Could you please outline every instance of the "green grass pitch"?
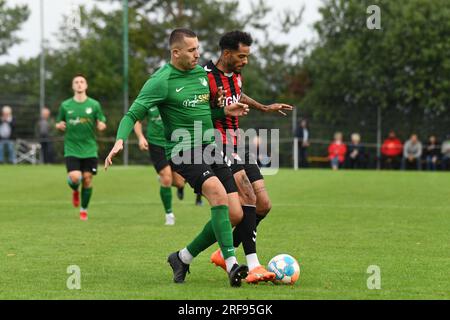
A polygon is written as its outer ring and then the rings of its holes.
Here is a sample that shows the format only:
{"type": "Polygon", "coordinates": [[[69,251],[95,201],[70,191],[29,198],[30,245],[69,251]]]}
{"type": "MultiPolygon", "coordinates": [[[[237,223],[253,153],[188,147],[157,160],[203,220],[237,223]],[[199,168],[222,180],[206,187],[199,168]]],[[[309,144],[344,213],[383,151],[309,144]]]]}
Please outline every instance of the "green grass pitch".
{"type": "MultiPolygon", "coordinates": [[[[230,288],[224,271],[208,263],[215,246],[200,255],[192,265],[185,284],[177,285],[172,282],[172,272],[166,261],[168,254],[183,247],[199,232],[210,216],[209,206],[196,207],[191,189],[187,187],[185,201],[178,201],[174,193],[174,210],[177,219],[175,227],[166,227],[155,173],[152,167],[113,167],[106,173],[102,170],[94,180],[94,191],[89,212],[89,221],[79,221],[78,210],[71,206],[71,193],[66,183],[64,166],[0,166],[0,299],[255,299],[450,299],[450,285],[450,177],[449,173],[349,171],[314,170],[302,171],[281,170],[276,176],[266,176],[266,183],[273,202],[273,209],[258,231],[258,251],[261,262],[266,264],[271,257],[286,252],[297,258],[302,266],[300,280],[293,286],[276,286],[269,282],[256,285],[243,284],[241,288],[230,288]],[[81,290],[69,290],[66,285],[69,265],[79,265],[81,273],[81,290]],[[381,273],[381,290],[369,290],[367,268],[372,265],[379,266],[381,273]]],[[[245,262],[243,251],[238,249],[238,260],[245,262]]]]}

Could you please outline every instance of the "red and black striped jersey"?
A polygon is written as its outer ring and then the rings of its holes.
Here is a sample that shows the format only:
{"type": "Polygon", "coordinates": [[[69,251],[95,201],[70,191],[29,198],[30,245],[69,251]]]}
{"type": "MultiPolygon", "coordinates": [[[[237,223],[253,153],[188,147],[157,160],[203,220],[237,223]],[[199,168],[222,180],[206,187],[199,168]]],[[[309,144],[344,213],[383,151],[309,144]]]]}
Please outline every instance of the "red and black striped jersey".
{"type": "MultiPolygon", "coordinates": [[[[204,68],[208,75],[211,95],[211,108],[220,108],[216,104],[216,98],[219,87],[222,87],[226,92],[225,105],[229,105],[240,101],[241,97],[242,82],[242,78],[240,74],[233,73],[227,74],[218,69],[211,60],[204,68]]],[[[237,131],[239,128],[239,121],[238,117],[227,116],[228,117],[214,121],[214,127],[221,132],[223,143],[226,144],[232,143],[233,145],[237,145],[237,131]],[[229,139],[227,139],[227,129],[228,131],[229,139]],[[232,141],[230,141],[230,136],[232,141]]]]}

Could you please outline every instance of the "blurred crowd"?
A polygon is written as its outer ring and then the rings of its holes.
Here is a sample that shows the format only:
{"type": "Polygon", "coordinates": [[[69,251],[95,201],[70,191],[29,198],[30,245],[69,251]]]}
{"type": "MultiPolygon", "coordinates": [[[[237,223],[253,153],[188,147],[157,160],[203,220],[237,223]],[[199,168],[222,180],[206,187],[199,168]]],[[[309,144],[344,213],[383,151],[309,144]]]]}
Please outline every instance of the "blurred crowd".
{"type": "MultiPolygon", "coordinates": [[[[390,131],[388,135],[381,145],[381,156],[379,160],[382,169],[413,170],[427,170],[431,171],[442,170],[450,170],[450,134],[440,140],[434,135],[430,135],[425,143],[420,140],[418,134],[412,133],[407,141],[400,140],[394,131],[390,131]]],[[[328,146],[327,160],[333,170],[337,170],[342,168],[355,169],[364,169],[369,167],[369,153],[358,132],[352,133],[348,143],[345,142],[344,135],[340,132],[335,132],[333,141],[328,146]]],[[[16,126],[12,108],[6,105],[1,108],[0,137],[0,163],[8,163],[15,164],[17,160],[17,151],[19,150],[15,133],[16,126]]],[[[40,152],[40,163],[55,163],[55,154],[53,142],[56,135],[55,123],[48,108],[44,107],[34,128],[36,141],[38,141],[40,152]]],[[[305,169],[310,165],[308,150],[311,144],[311,135],[306,118],[302,119],[298,124],[295,135],[298,140],[298,166],[305,169]]],[[[257,159],[261,166],[267,166],[267,159],[257,159]]]]}
{"type": "MultiPolygon", "coordinates": [[[[420,140],[418,134],[412,133],[407,141],[403,141],[397,137],[395,131],[390,131],[381,146],[380,168],[385,169],[408,170],[424,170],[433,171],[450,169],[450,135],[448,135],[440,141],[435,135],[430,135],[425,143],[420,140]]],[[[328,145],[328,149],[327,159],[332,169],[337,170],[341,168],[354,169],[364,169],[369,167],[369,153],[366,147],[361,141],[361,135],[358,133],[351,133],[349,143],[345,143],[342,132],[335,132],[333,141],[328,145]]],[[[296,133],[298,140],[298,166],[303,168],[308,167],[308,148],[310,145],[310,134],[306,120],[302,120],[299,124],[296,133]]]]}
{"type": "MultiPolygon", "coordinates": [[[[16,164],[19,157],[19,153],[30,153],[28,146],[29,145],[17,143],[21,140],[15,135],[16,124],[12,108],[7,105],[2,107],[1,111],[0,134],[0,164],[7,163],[16,164]]],[[[40,117],[36,124],[34,129],[35,133],[35,137],[38,142],[41,157],[40,162],[45,163],[55,163],[55,157],[53,145],[53,139],[55,135],[55,123],[48,108],[44,107],[41,111],[40,117]]]]}

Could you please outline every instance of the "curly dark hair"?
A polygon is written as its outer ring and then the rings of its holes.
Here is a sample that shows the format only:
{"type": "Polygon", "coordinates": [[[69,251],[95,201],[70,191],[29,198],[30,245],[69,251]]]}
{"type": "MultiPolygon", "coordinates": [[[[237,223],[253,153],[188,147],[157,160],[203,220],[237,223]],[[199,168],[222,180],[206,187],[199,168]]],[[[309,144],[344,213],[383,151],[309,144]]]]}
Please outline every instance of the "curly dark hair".
{"type": "Polygon", "coordinates": [[[242,44],[247,46],[251,46],[253,42],[252,36],[248,33],[240,31],[232,31],[223,35],[220,40],[219,45],[221,50],[223,51],[228,49],[229,50],[237,50],[239,49],[239,45],[242,44]]]}

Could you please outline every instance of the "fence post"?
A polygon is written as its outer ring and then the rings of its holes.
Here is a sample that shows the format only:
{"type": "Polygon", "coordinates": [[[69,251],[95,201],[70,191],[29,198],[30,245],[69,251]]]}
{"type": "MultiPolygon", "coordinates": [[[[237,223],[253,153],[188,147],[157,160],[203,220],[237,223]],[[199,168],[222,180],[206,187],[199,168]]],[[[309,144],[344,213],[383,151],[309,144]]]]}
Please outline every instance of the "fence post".
{"type": "Polygon", "coordinates": [[[292,136],[294,137],[293,142],[293,166],[294,170],[298,170],[298,138],[296,137],[297,125],[297,109],[295,106],[292,113],[292,136]]]}

